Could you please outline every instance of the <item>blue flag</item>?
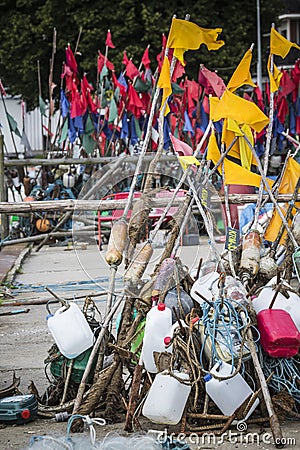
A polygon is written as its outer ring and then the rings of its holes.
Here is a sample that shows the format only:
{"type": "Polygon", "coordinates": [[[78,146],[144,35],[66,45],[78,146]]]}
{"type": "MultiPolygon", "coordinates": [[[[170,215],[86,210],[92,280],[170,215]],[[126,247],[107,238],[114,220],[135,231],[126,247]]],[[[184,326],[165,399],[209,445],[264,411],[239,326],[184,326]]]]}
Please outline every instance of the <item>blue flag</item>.
{"type": "Polygon", "coordinates": [[[122,121],[121,136],[120,134],[121,139],[124,139],[128,137],[129,133],[128,121],[127,114],[124,112],[122,119],[122,121]]]}
{"type": "Polygon", "coordinates": [[[184,113],[184,119],[185,121],[183,131],[188,132],[190,132],[193,137],[194,135],[194,130],[190,121],[190,119],[186,110],[184,113]]]}
{"type": "Polygon", "coordinates": [[[61,89],[60,92],[60,103],[61,113],[63,118],[67,117],[69,110],[70,105],[68,100],[63,89],[61,89]]]}

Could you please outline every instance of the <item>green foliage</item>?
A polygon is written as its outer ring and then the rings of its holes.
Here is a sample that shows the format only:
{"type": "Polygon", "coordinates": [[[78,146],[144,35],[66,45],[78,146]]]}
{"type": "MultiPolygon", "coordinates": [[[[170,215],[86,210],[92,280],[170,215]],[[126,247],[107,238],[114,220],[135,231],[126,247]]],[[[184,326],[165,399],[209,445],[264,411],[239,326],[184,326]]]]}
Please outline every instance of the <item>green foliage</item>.
{"type": "MultiPolygon", "coordinates": [[[[198,51],[189,51],[185,53],[187,63],[186,71],[190,78],[197,79],[199,65],[204,64],[209,70],[217,70],[226,82],[245,52],[257,39],[256,22],[257,0],[250,0],[242,3],[236,0],[202,0],[201,2],[172,0],[158,3],[147,0],[141,2],[136,0],[103,1],[55,0],[0,1],[0,76],[5,86],[9,87],[11,93],[22,95],[31,109],[38,104],[38,88],[37,61],[41,62],[42,98],[48,98],[48,84],[50,61],[52,53],[53,29],[57,29],[57,39],[53,80],[58,87],[54,89],[54,96],[59,97],[60,76],[63,62],[65,58],[65,49],[69,41],[74,51],[81,26],[82,32],[76,56],[81,76],[85,71],[90,82],[95,85],[96,81],[97,60],[98,50],[105,53],[105,41],[108,28],[110,28],[115,49],[109,49],[109,58],[115,65],[117,75],[122,68],[121,62],[124,50],[137,66],[147,45],[151,44],[149,52],[153,71],[156,67],[156,56],[161,50],[161,39],[162,33],[168,34],[172,17],[175,13],[177,18],[184,18],[186,13],[190,13],[190,20],[202,27],[209,28],[221,27],[223,31],[219,38],[225,40],[225,46],[218,50],[209,52],[203,44],[198,51]]],[[[272,24],[283,9],[284,2],[280,0],[260,0],[261,16],[261,36],[268,35],[272,24]]],[[[269,41],[268,36],[262,39],[263,67],[265,70],[269,41]]],[[[254,47],[253,74],[256,66],[256,49],[254,47]]]]}

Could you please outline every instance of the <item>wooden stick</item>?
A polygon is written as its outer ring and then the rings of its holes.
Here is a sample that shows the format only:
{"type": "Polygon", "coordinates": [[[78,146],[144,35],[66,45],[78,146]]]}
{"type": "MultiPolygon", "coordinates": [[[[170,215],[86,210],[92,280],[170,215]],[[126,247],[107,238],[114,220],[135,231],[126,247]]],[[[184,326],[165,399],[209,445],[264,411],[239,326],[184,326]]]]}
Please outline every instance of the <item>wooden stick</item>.
{"type": "MultiPolygon", "coordinates": [[[[265,401],[268,413],[270,420],[270,425],[271,429],[274,439],[276,447],[280,448],[284,447],[284,442],[280,425],[278,418],[274,410],[271,397],[268,388],[267,383],[260,364],[257,354],[253,338],[252,331],[249,326],[246,333],[248,347],[251,353],[253,364],[260,382],[261,387],[263,396],[265,401]]],[[[247,325],[247,320],[244,312],[241,310],[241,317],[243,322],[246,327],[247,325]]]]}
{"type": "Polygon", "coordinates": [[[143,368],[143,364],[138,364],[135,368],[132,381],[130,394],[128,406],[126,416],[124,428],[125,431],[130,432],[131,432],[133,428],[133,424],[132,422],[137,405],[142,375],[143,368]]]}

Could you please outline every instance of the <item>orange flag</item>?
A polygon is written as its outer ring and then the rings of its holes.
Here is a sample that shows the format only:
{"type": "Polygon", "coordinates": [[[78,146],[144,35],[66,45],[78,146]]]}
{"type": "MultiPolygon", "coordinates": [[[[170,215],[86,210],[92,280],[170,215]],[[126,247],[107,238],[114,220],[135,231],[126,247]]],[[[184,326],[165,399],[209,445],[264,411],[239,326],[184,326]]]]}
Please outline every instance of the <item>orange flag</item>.
{"type": "MultiPolygon", "coordinates": [[[[157,85],[158,87],[163,89],[163,94],[161,106],[162,108],[163,106],[170,95],[171,95],[172,91],[170,76],[170,65],[169,60],[167,56],[165,56],[161,72],[158,81],[157,85]]],[[[166,106],[165,115],[169,114],[170,109],[167,103],[166,106]]]]}
{"type": "Polygon", "coordinates": [[[249,49],[245,54],[236,69],[228,83],[227,88],[229,91],[233,92],[243,85],[249,85],[255,87],[257,86],[252,80],[250,71],[250,67],[252,59],[252,51],[249,49]]]}
{"type": "Polygon", "coordinates": [[[300,50],[300,46],[295,43],[293,43],[289,41],[273,28],[271,28],[270,47],[270,53],[280,56],[284,59],[288,54],[291,48],[294,47],[300,50]]]}

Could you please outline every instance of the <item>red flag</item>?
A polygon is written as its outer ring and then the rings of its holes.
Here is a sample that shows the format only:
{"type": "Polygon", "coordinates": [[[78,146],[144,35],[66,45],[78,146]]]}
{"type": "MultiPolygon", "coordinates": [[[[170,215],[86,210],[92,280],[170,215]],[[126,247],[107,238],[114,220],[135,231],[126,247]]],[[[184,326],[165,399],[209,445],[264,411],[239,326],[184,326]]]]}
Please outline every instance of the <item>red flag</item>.
{"type": "Polygon", "coordinates": [[[128,63],[126,66],[126,75],[132,80],[137,76],[139,76],[139,72],[137,68],[130,59],[128,63]]]}
{"type": "Polygon", "coordinates": [[[93,91],[93,88],[91,84],[90,85],[86,77],[86,75],[85,73],[82,79],[82,86],[85,92],[88,90],[93,91]]]}
{"type": "Polygon", "coordinates": [[[192,156],[193,154],[193,150],[189,145],[184,142],[181,141],[173,136],[170,132],[170,138],[172,142],[175,152],[180,156],[192,156]]]}
{"type": "Polygon", "coordinates": [[[108,70],[114,71],[114,64],[107,59],[106,58],[106,62],[105,60],[105,56],[99,51],[98,52],[98,73],[102,73],[101,72],[104,66],[105,63],[108,70]]]}
{"type": "Polygon", "coordinates": [[[126,67],[129,61],[126,51],[125,49],[123,54],[122,65],[123,63],[126,67]]]}
{"type": "Polygon", "coordinates": [[[115,45],[113,44],[110,30],[108,30],[106,40],[105,45],[110,48],[115,48],[115,45]]]}
{"type": "Polygon", "coordinates": [[[280,81],[281,92],[283,96],[286,96],[292,92],[295,88],[295,84],[290,77],[287,71],[286,70],[282,70],[282,77],[280,81]]]}
{"type": "MultiPolygon", "coordinates": [[[[88,90],[86,95],[87,105],[90,111],[94,113],[98,112],[97,111],[97,104],[95,104],[91,96],[90,90],[89,92],[88,90]]],[[[96,98],[97,100],[97,97],[96,98]]]]}
{"type": "Polygon", "coordinates": [[[6,96],[6,92],[2,83],[1,78],[0,81],[0,92],[2,96],[6,96]]]}
{"type": "Polygon", "coordinates": [[[258,87],[254,88],[254,91],[256,95],[257,99],[257,105],[263,112],[265,108],[264,109],[263,95],[261,89],[257,86],[258,87]]]}
{"type": "Polygon", "coordinates": [[[146,50],[145,50],[143,55],[141,61],[145,68],[148,69],[150,68],[150,64],[151,62],[149,58],[149,47],[147,47],[146,50]]]}
{"type": "Polygon", "coordinates": [[[282,97],[279,101],[278,108],[278,119],[283,125],[285,122],[285,120],[289,112],[289,108],[288,103],[286,99],[286,97],[282,97]]]}
{"type": "Polygon", "coordinates": [[[164,33],[162,35],[162,49],[161,51],[156,57],[158,64],[158,69],[160,73],[163,64],[165,51],[167,40],[167,39],[164,33]]]}
{"type": "Polygon", "coordinates": [[[140,118],[141,114],[141,109],[143,108],[143,104],[139,97],[138,93],[135,90],[132,85],[133,84],[129,84],[128,87],[128,95],[127,110],[131,112],[136,118],[140,118]]]}
{"type": "Polygon", "coordinates": [[[105,59],[104,54],[103,56],[99,50],[98,53],[98,73],[101,73],[104,66],[104,61],[105,59]]]}
{"type": "Polygon", "coordinates": [[[183,76],[185,72],[185,68],[184,67],[180,62],[177,58],[177,60],[175,66],[175,68],[172,77],[172,81],[175,81],[175,83],[177,79],[183,76]]]}
{"type": "Polygon", "coordinates": [[[84,105],[82,105],[82,99],[77,89],[75,92],[72,92],[71,111],[71,118],[74,118],[83,115],[85,111],[84,109],[84,105]]]}
{"type": "Polygon", "coordinates": [[[107,59],[106,60],[106,65],[109,70],[113,71],[115,70],[114,65],[112,62],[107,59]]]}
{"type": "Polygon", "coordinates": [[[66,49],[66,65],[75,73],[79,72],[78,71],[77,67],[77,63],[74,55],[72,51],[69,43],[68,42],[68,46],[66,49]]]}

